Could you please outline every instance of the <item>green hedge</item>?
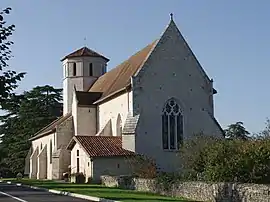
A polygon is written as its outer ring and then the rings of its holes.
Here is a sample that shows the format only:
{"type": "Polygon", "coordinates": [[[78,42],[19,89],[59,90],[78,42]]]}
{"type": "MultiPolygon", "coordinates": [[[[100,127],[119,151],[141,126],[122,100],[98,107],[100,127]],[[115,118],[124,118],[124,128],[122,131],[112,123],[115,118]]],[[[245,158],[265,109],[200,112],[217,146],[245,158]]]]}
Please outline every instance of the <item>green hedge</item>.
{"type": "Polygon", "coordinates": [[[185,143],[179,154],[183,163],[182,174],[182,178],[190,180],[198,180],[198,176],[201,176],[201,180],[217,182],[232,182],[234,181],[246,183],[270,183],[270,139],[256,140],[249,140],[247,141],[239,140],[217,139],[210,137],[197,136],[197,137],[185,143]]]}

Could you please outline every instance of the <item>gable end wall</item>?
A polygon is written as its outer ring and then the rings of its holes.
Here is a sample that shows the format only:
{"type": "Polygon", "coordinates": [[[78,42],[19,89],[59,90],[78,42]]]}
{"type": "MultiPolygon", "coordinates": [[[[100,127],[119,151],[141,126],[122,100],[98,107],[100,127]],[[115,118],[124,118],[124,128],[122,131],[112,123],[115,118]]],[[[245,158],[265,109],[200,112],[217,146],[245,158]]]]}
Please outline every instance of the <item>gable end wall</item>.
{"type": "Polygon", "coordinates": [[[135,151],[139,153],[145,154],[152,158],[156,159],[158,166],[165,171],[174,171],[180,168],[180,161],[176,152],[163,151],[162,146],[162,121],[161,117],[163,108],[167,100],[173,97],[176,98],[184,113],[184,139],[191,137],[195,134],[203,131],[207,134],[214,135],[221,135],[219,131],[218,127],[210,117],[207,111],[212,112],[212,84],[206,80],[201,71],[196,60],[177,29],[173,22],[166,30],[144,65],[133,80],[133,109],[134,115],[140,114],[140,119],[136,131],[136,140],[135,151]]]}

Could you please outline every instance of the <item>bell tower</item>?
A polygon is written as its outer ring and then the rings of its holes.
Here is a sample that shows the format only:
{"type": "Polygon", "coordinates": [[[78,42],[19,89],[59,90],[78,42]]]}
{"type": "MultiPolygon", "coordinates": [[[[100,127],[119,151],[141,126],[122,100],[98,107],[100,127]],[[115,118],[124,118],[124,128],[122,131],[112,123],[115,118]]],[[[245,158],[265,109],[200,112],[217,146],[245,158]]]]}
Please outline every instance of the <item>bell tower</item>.
{"type": "Polygon", "coordinates": [[[86,47],[83,47],[70,54],[66,56],[61,60],[63,68],[63,114],[71,113],[73,92],[74,86],[77,91],[87,91],[91,86],[97,79],[99,77],[106,73],[107,69],[107,64],[109,61],[109,59],[90,49],[86,47]]]}

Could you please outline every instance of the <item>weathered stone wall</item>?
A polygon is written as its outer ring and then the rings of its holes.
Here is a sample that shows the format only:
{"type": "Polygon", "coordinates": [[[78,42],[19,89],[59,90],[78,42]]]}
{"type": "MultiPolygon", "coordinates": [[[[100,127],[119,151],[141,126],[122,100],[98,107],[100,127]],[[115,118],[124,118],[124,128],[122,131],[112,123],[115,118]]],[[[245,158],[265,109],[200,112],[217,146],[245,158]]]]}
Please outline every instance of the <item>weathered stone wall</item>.
{"type": "Polygon", "coordinates": [[[217,183],[195,182],[180,182],[166,188],[158,183],[152,179],[146,179],[134,178],[126,176],[102,176],[101,180],[104,185],[110,187],[120,187],[120,188],[157,193],[169,196],[178,197],[184,197],[200,201],[210,201],[217,202],[221,201],[240,202],[270,202],[270,185],[247,184],[227,183],[217,183]]]}
{"type": "Polygon", "coordinates": [[[165,31],[147,59],[139,71],[132,78],[133,108],[134,116],[141,115],[137,125],[136,132],[135,151],[148,157],[154,160],[160,170],[167,172],[178,172],[182,164],[179,160],[179,155],[175,152],[169,152],[163,149],[162,136],[162,112],[165,104],[170,98],[174,98],[183,113],[183,139],[192,138],[194,134],[203,133],[218,137],[222,137],[222,133],[218,125],[214,120],[212,116],[213,109],[212,100],[212,83],[205,73],[180,33],[174,22],[171,22],[165,31]]]}

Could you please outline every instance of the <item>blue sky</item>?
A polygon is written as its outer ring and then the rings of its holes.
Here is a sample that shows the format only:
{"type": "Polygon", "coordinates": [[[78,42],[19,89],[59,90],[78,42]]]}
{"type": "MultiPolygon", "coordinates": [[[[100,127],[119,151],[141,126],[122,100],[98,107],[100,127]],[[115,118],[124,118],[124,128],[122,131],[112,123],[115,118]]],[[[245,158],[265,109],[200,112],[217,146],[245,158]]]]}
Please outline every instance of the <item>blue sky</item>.
{"type": "Polygon", "coordinates": [[[265,119],[270,115],[269,93],[270,71],[268,59],[270,51],[270,31],[269,27],[270,11],[270,1],[266,0],[255,1],[251,0],[226,1],[218,0],[138,0],[134,1],[118,0],[39,0],[1,0],[1,8],[12,7],[13,11],[6,21],[16,24],[16,31],[13,37],[15,44],[12,48],[14,59],[9,63],[11,67],[17,71],[27,71],[27,76],[21,83],[19,91],[31,89],[35,86],[49,84],[60,88],[62,84],[62,71],[60,59],[72,51],[85,45],[103,54],[111,60],[108,67],[112,68],[161,35],[169,21],[169,14],[174,12],[174,19],[180,30],[210,78],[214,78],[214,85],[218,92],[215,96],[215,116],[223,127],[237,121],[243,121],[248,130],[252,132],[257,132],[264,128],[265,119]]]}

